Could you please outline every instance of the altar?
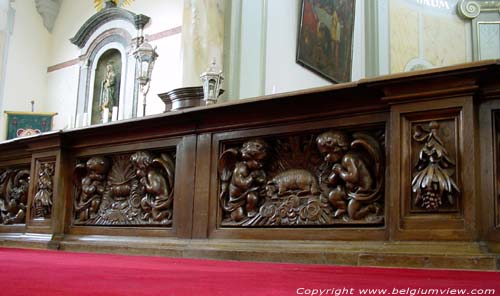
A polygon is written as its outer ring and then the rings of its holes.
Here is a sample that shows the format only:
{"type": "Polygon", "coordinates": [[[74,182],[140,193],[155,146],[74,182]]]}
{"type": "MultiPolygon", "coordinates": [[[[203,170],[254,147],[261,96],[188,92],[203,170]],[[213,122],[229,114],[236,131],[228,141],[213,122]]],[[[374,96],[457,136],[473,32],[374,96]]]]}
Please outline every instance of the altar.
{"type": "Polygon", "coordinates": [[[496,269],[500,246],[500,220],[498,155],[499,151],[500,85],[497,78],[500,72],[498,60],[381,77],[315,89],[186,109],[145,117],[15,139],[0,144],[0,200],[1,212],[0,245],[9,246],[225,259],[389,266],[482,269],[496,269]]]}

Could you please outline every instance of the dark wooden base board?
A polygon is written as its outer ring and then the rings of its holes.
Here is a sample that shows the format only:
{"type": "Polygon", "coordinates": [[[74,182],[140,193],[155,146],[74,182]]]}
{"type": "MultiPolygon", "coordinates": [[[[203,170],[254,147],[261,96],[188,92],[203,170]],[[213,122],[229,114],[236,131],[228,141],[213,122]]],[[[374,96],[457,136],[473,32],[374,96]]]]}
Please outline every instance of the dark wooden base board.
{"type": "Polygon", "coordinates": [[[390,242],[377,241],[363,242],[339,241],[330,242],[318,241],[301,241],[219,240],[211,239],[189,240],[161,238],[108,237],[100,236],[68,236],[60,241],[51,241],[50,237],[46,237],[23,235],[10,235],[0,237],[0,246],[7,247],[50,249],[56,248],[63,251],[107,253],[117,254],[196,258],[247,261],[280,262],[314,264],[324,264],[362,266],[454,269],[500,270],[500,254],[490,251],[497,246],[489,247],[481,243],[469,242],[390,242]]]}

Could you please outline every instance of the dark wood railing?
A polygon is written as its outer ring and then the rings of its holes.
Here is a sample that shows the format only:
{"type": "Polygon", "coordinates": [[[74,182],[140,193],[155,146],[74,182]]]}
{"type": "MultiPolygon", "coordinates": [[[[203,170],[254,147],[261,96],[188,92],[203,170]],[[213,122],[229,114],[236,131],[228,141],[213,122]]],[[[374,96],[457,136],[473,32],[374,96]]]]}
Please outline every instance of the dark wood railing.
{"type": "Polygon", "coordinates": [[[2,245],[13,246],[170,255],[178,256],[348,264],[474,268],[494,269],[499,252],[500,230],[499,180],[500,66],[496,60],[428,71],[369,79],[328,87],[190,109],[85,128],[52,132],[0,143],[0,200],[1,212],[0,241],[2,245]]]}

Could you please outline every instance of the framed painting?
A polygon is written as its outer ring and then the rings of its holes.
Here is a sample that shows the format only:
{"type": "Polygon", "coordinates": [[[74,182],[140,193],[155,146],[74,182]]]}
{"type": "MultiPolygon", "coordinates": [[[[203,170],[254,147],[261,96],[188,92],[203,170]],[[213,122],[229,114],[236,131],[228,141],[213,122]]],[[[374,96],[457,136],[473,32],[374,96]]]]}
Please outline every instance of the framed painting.
{"type": "Polygon", "coordinates": [[[355,8],[355,1],[351,0],[302,0],[302,5],[299,23],[296,62],[327,79],[337,83],[351,81],[352,56],[355,8]]]}

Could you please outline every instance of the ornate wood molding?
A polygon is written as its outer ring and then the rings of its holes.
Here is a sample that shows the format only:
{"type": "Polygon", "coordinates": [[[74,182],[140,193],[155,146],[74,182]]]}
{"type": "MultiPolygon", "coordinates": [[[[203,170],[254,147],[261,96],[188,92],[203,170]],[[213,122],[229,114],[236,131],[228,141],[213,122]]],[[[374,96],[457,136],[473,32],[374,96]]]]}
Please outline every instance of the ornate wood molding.
{"type": "Polygon", "coordinates": [[[473,19],[479,16],[480,13],[485,12],[500,12],[500,1],[496,0],[460,0],[457,5],[457,9],[458,13],[462,18],[467,19],[473,19]]]}

